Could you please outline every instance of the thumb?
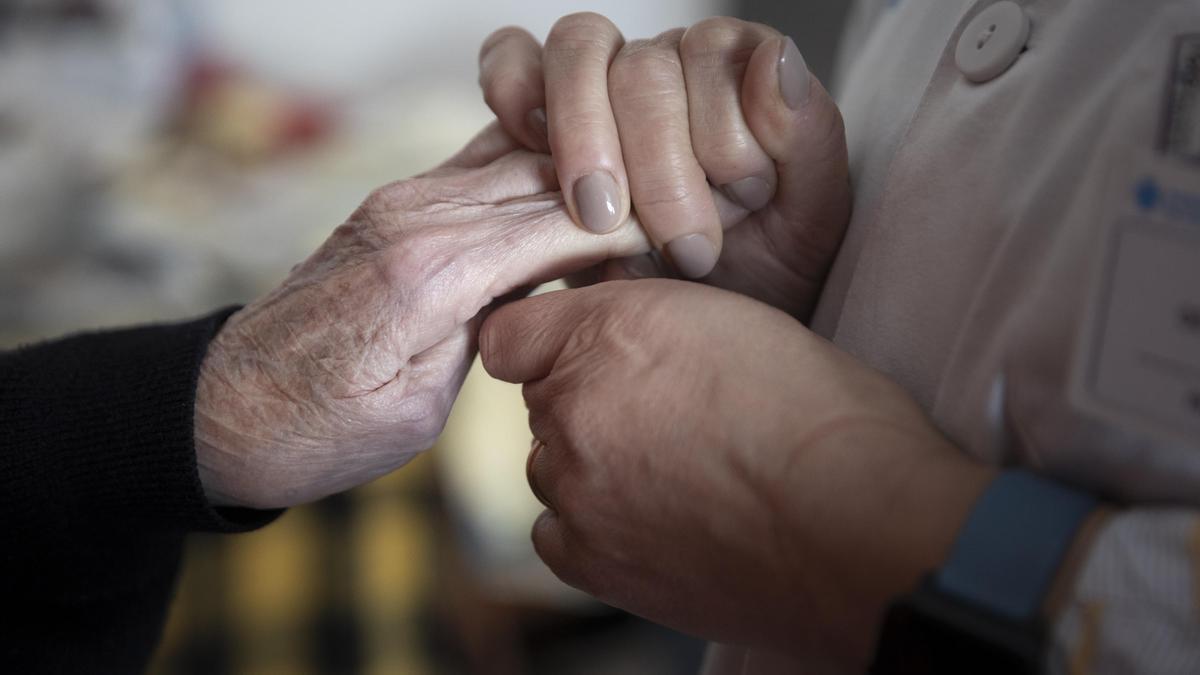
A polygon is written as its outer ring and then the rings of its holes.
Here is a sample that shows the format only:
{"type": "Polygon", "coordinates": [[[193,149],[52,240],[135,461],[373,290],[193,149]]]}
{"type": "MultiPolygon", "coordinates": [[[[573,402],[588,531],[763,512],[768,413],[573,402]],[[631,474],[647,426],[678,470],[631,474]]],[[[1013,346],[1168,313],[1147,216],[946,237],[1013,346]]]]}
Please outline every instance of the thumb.
{"type": "MultiPolygon", "coordinates": [[[[742,86],[743,112],[751,131],[761,147],[775,162],[779,180],[775,195],[769,207],[775,214],[780,235],[793,237],[792,241],[780,242],[802,247],[819,246],[831,255],[840,241],[849,215],[850,195],[846,142],[842,117],[835,103],[821,83],[809,71],[799,50],[790,38],[781,37],[760,43],[751,57],[742,86]]],[[[804,254],[805,259],[812,259],[814,252],[809,248],[804,254]]]]}
{"type": "Polygon", "coordinates": [[[479,348],[483,366],[491,376],[506,382],[523,383],[541,379],[548,375],[573,333],[589,314],[595,311],[608,291],[605,285],[563,290],[535,296],[503,306],[491,313],[484,322],[479,337],[479,348]]]}

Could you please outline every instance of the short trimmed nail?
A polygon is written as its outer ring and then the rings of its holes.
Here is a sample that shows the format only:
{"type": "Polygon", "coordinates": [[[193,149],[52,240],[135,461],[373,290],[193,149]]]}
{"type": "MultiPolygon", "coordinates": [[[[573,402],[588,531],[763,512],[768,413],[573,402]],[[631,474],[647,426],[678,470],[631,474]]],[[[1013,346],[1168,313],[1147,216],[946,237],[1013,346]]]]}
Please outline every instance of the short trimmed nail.
{"type": "Polygon", "coordinates": [[[808,98],[810,86],[810,74],[806,64],[794,41],[789,37],[784,40],[778,63],[779,86],[781,96],[789,108],[796,109],[805,104],[808,98]]]}
{"type": "Polygon", "coordinates": [[[548,150],[549,146],[548,135],[548,126],[545,108],[537,108],[532,110],[527,114],[526,121],[529,128],[537,141],[541,143],[544,148],[548,150]]]}
{"type": "Polygon", "coordinates": [[[618,225],[620,205],[619,190],[615,180],[607,172],[597,171],[581,178],[575,182],[573,193],[578,213],[584,227],[595,233],[607,233],[618,225]]]}
{"type": "Polygon", "coordinates": [[[756,176],[752,176],[724,185],[724,191],[729,198],[750,211],[756,211],[767,205],[773,196],[770,184],[765,180],[756,176]]]}
{"type": "Polygon", "coordinates": [[[691,279],[698,279],[710,273],[715,265],[717,258],[715,249],[707,237],[701,234],[691,234],[674,239],[666,245],[666,249],[675,267],[682,276],[691,279]]]}
{"type": "Polygon", "coordinates": [[[625,273],[629,277],[633,279],[657,277],[660,276],[660,269],[653,257],[649,254],[621,258],[619,262],[625,273]]]}

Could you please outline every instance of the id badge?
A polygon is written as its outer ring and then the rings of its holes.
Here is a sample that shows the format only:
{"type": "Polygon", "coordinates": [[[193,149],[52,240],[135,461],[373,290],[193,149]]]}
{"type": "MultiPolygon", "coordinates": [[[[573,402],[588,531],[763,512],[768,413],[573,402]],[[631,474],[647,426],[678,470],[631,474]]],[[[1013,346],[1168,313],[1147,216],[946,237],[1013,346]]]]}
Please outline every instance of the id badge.
{"type": "Polygon", "coordinates": [[[1148,152],[1114,171],[1110,181],[1111,208],[1104,210],[1110,220],[1099,224],[1102,240],[1085,319],[1079,333],[1072,373],[1071,397],[1075,406],[1115,427],[1135,431],[1166,444],[1200,447],[1200,166],[1174,153],[1148,152]]]}

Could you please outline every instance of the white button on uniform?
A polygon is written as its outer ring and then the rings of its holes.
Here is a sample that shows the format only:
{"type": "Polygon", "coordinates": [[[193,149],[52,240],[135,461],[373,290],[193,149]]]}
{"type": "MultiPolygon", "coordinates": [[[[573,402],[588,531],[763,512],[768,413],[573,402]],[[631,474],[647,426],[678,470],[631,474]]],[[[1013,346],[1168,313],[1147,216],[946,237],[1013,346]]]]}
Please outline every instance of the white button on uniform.
{"type": "Polygon", "coordinates": [[[1031,27],[1029,18],[1018,4],[1009,0],[1005,0],[991,5],[975,17],[962,32],[956,50],[956,64],[968,80],[977,83],[989,81],[1006,71],[1018,57],[1028,40],[1031,27]]]}

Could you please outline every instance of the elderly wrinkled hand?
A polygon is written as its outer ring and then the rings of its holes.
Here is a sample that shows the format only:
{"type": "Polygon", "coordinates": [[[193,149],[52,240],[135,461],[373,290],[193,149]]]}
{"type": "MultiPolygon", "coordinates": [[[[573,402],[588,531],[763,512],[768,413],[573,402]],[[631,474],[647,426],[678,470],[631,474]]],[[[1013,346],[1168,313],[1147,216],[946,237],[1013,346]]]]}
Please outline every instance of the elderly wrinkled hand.
{"type": "Polygon", "coordinates": [[[196,399],[195,436],[200,474],[207,494],[215,504],[269,508],[301,504],[357,485],[393,470],[434,443],[475,353],[478,324],[495,298],[614,257],[647,251],[649,244],[633,219],[603,238],[578,229],[565,212],[549,158],[522,150],[495,124],[449,162],[430,173],[380,188],[275,290],[233,315],[212,343],[202,367],[196,399]]]}
{"type": "Polygon", "coordinates": [[[552,28],[543,47],[526,30],[501,28],[485,41],[479,58],[485,98],[506,130],[528,148],[551,152],[568,207],[580,226],[600,233],[615,228],[632,208],[655,246],[656,254],[610,262],[590,276],[601,279],[680,275],[748,295],[804,319],[811,313],[848,223],[851,205],[846,143],[840,112],[821,84],[809,72],[796,45],[772,27],[725,17],[713,18],[645,40],[626,41],[613,23],[599,14],[581,13],[563,17],[552,28]]]}
{"type": "Polygon", "coordinates": [[[549,507],[534,524],[533,542],[541,558],[565,581],[609,603],[673,627],[711,639],[787,653],[810,667],[863,671],[885,606],[942,560],[969,507],[989,480],[989,470],[971,462],[943,437],[904,389],[812,333],[786,314],[743,296],[693,283],[649,279],[613,282],[541,295],[505,305],[486,318],[480,336],[480,352],[489,374],[523,386],[535,443],[529,463],[530,484],[549,507]]]}

